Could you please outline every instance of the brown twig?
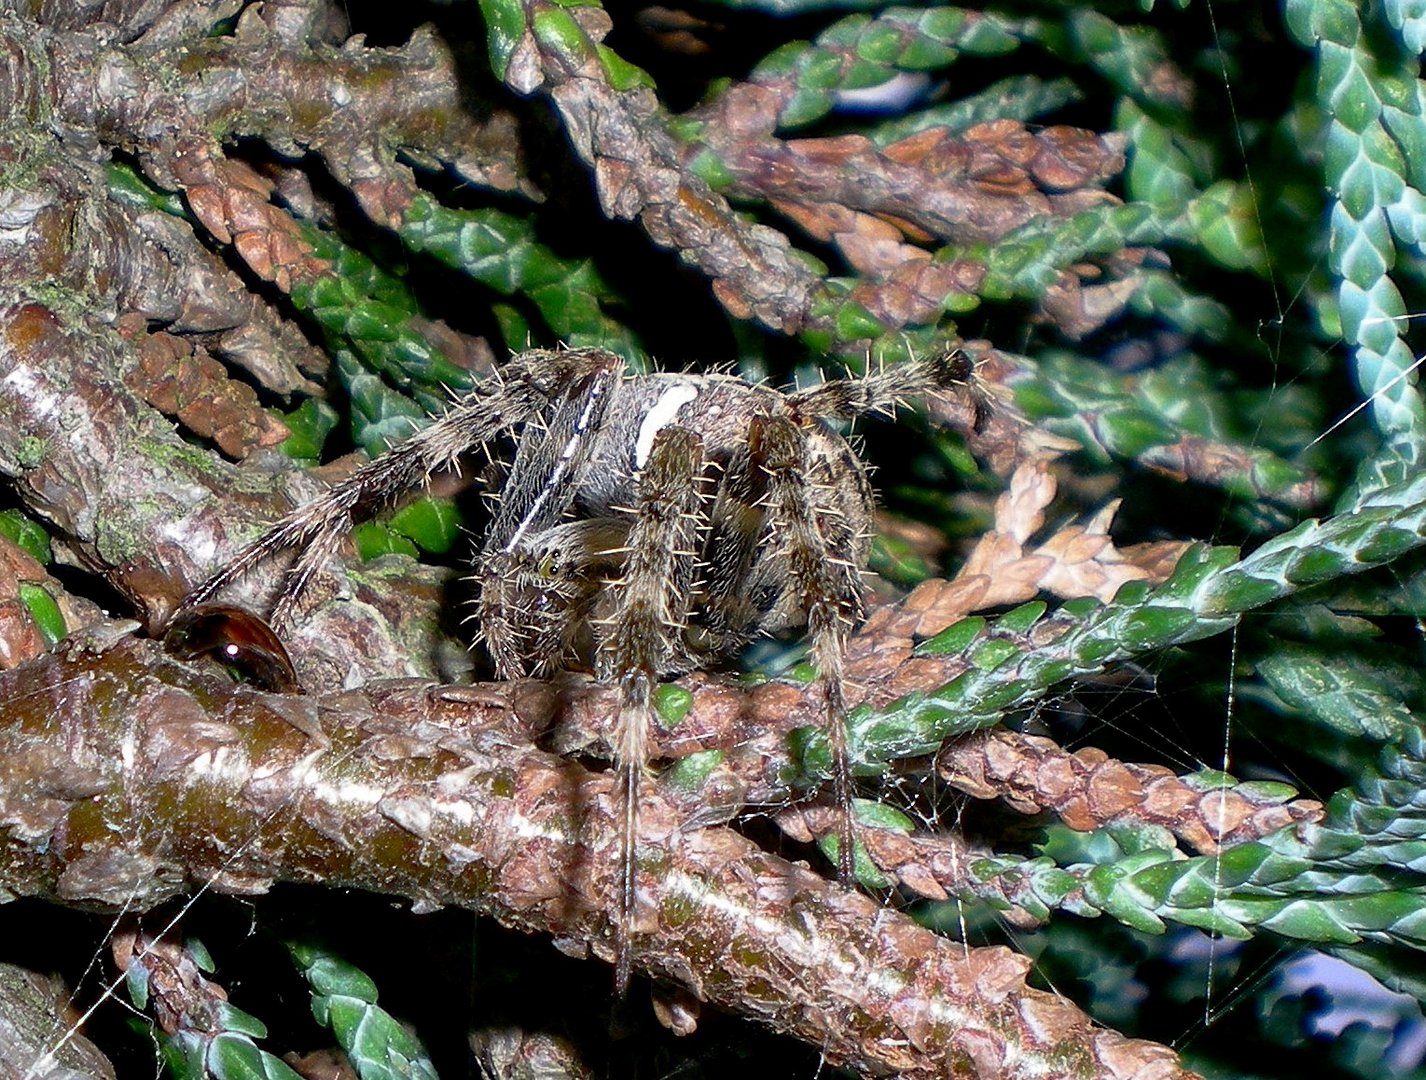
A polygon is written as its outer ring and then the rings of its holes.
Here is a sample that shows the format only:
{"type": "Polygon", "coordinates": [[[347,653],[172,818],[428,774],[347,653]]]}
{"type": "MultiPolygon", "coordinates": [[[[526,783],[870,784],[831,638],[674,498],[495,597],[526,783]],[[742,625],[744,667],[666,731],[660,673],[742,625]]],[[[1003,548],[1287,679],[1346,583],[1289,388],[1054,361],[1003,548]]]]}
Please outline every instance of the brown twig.
{"type": "Polygon", "coordinates": [[[891,146],[879,147],[863,135],[781,141],[771,136],[776,120],[776,105],[750,84],[721,95],[705,129],[720,160],[732,172],[737,192],[748,197],[784,199],[804,203],[829,203],[871,213],[888,214],[942,240],[963,243],[993,240],[1033,219],[1048,214],[1067,215],[1113,199],[1097,187],[1123,168],[1123,149],[1117,139],[1063,126],[1032,132],[1015,121],[1003,120],[977,126],[958,136],[944,129],[928,129],[891,146]]]}
{"type": "Polygon", "coordinates": [[[348,184],[379,221],[383,187],[390,181],[403,188],[410,182],[403,168],[394,165],[396,152],[408,149],[424,160],[449,164],[470,182],[502,190],[535,194],[526,177],[514,120],[508,112],[480,103],[457,73],[452,55],[429,30],[418,31],[402,48],[376,49],[357,41],[345,49],[308,41],[304,25],[250,7],[227,36],[163,34],[120,45],[98,29],[57,29],[16,22],[5,25],[3,46],[13,60],[11,82],[0,85],[0,117],[43,102],[72,133],[128,148],[146,160],[166,187],[179,186],[168,171],[194,139],[263,138],[281,153],[319,152],[335,177],[348,184]]]}
{"type": "Polygon", "coordinates": [[[1021,812],[1053,811],[1069,827],[1085,831],[1122,822],[1163,826],[1198,852],[1213,853],[1221,847],[1254,840],[1290,825],[1321,820],[1324,810],[1319,801],[1293,798],[1278,790],[1180,778],[1164,767],[1121,762],[1090,746],[1069,753],[1050,739],[1001,730],[974,733],[948,747],[937,759],[937,774],[958,789],[979,798],[1002,797],[1021,812]]]}
{"type": "MultiPolygon", "coordinates": [[[[603,211],[612,218],[637,219],[654,243],[679,250],[706,275],[717,298],[737,319],[755,318],[782,332],[795,332],[807,326],[813,301],[823,293],[821,278],[793,253],[786,235],[763,225],[749,223],[736,215],[725,199],[683,164],[680,147],[667,128],[668,118],[653,91],[640,86],[619,90],[612,86],[594,48],[613,26],[607,14],[598,7],[565,8],[588,38],[580,63],[571,67],[562,56],[544,47],[529,30],[513,53],[504,76],[506,84],[523,95],[544,89],[558,109],[578,156],[592,169],[603,211]]],[[[529,0],[527,8],[531,25],[548,0],[529,0]]]]}
{"type": "Polygon", "coordinates": [[[262,407],[254,390],[246,384],[229,378],[225,367],[189,340],[166,332],[144,335],[137,348],[141,366],[132,373],[131,387],[158,411],[175,417],[197,436],[212,439],[223,453],[232,458],[242,458],[258,448],[277,445],[290,435],[288,428],[262,407]]]}

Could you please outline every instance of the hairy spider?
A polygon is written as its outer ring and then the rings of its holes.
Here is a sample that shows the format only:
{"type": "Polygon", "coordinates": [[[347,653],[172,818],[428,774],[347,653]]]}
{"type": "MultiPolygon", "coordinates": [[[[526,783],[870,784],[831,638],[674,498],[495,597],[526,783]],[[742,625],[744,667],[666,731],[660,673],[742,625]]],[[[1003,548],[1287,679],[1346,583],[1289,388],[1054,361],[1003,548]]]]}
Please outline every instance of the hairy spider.
{"type": "Polygon", "coordinates": [[[600,680],[618,688],[619,709],[612,740],[622,799],[621,892],[616,934],[617,980],[622,991],[629,975],[639,783],[647,764],[653,693],[662,678],[725,660],[756,636],[805,626],[825,703],[836,799],[843,812],[839,861],[843,880],[850,878],[853,832],[842,669],[846,637],[863,612],[861,575],[869,549],[874,500],[862,463],[830,422],[892,410],[897,402],[968,381],[969,365],[959,351],[859,379],[834,381],[788,393],[723,374],[625,374],[622,359],[600,348],[533,350],[516,355],[489,383],[469,392],[446,415],[281,521],[187,597],[180,613],[190,612],[266,558],[296,548],[272,620],[281,626],[354,517],[388,506],[470,451],[511,435],[516,448],[475,563],[475,622],[499,678],[518,678],[589,664],[600,680]]]}

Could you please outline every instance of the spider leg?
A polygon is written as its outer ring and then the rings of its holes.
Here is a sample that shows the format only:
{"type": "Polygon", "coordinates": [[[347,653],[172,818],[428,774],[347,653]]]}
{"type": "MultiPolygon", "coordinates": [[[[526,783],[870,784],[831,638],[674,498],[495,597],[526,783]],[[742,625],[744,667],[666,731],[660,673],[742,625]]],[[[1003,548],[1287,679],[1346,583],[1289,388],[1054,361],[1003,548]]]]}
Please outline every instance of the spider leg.
{"type": "Polygon", "coordinates": [[[930,396],[949,388],[968,384],[972,377],[972,365],[964,352],[954,350],[940,356],[906,363],[862,378],[831,380],[787,395],[789,404],[796,415],[846,420],[870,413],[890,413],[903,399],[930,396]]]}
{"type": "Polygon", "coordinates": [[[487,534],[481,555],[476,618],[498,676],[512,679],[549,666],[558,659],[568,636],[563,625],[572,615],[579,592],[576,560],[562,558],[559,552],[541,549],[542,538],[570,512],[593,447],[593,434],[598,431],[620,377],[623,362],[607,353],[612,362],[590,372],[571,385],[547,418],[543,431],[527,427],[504,487],[498,511],[487,534]]]}
{"type": "Polygon", "coordinates": [[[530,419],[538,411],[538,403],[500,395],[467,397],[441,419],[362,468],[313,501],[289,513],[186,597],[179,611],[188,610],[206,601],[270,558],[296,548],[303,552],[286,573],[274,620],[277,624],[290,612],[314,573],[332,552],[355,516],[377,511],[396,502],[409,491],[422,485],[429,475],[452,462],[468,446],[481,444],[510,426],[530,419]]]}
{"type": "Polygon", "coordinates": [[[702,578],[701,620],[697,631],[707,637],[706,651],[715,656],[727,656],[756,637],[760,618],[759,597],[776,590],[754,588],[752,575],[764,529],[767,474],[762,468],[754,468],[746,446],[732,456],[721,470],[708,519],[708,528],[702,544],[702,557],[706,565],[702,578]]]}
{"type": "Polygon", "coordinates": [[[697,532],[701,506],[700,481],[705,468],[702,437],[681,427],[665,427],[656,435],[646,463],[636,478],[636,494],[621,579],[608,583],[613,612],[595,628],[600,635],[595,667],[600,680],[619,686],[619,712],[613,742],[614,761],[619,774],[623,813],[620,854],[621,888],[615,941],[617,990],[621,995],[628,986],[631,961],[630,936],[635,909],[635,872],[639,784],[648,760],[647,738],[652,720],[653,694],[660,676],[676,667],[683,650],[682,637],[693,602],[697,532]]]}
{"type": "Polygon", "coordinates": [[[297,548],[304,552],[286,575],[273,623],[280,625],[289,614],[312,577],[355,517],[373,513],[397,502],[404,494],[423,485],[431,474],[453,463],[461,454],[537,417],[547,406],[550,395],[576,379],[620,362],[604,350],[587,349],[558,353],[538,351],[522,354],[505,366],[500,379],[467,395],[439,420],[365,466],[315,500],[289,513],[186,597],[176,615],[202,604],[270,558],[297,548]]]}
{"type": "Polygon", "coordinates": [[[862,618],[864,608],[858,556],[859,537],[855,526],[834,499],[836,488],[817,484],[805,431],[789,417],[754,417],[750,439],[753,455],[768,475],[767,514],[774,546],[771,557],[785,560],[786,573],[806,618],[813,664],[817,669],[826,707],[826,732],[831,750],[834,797],[842,815],[838,855],[839,875],[845,884],[852,881],[855,834],[852,815],[852,787],[846,723],[843,666],[847,638],[852,627],[862,618]]]}

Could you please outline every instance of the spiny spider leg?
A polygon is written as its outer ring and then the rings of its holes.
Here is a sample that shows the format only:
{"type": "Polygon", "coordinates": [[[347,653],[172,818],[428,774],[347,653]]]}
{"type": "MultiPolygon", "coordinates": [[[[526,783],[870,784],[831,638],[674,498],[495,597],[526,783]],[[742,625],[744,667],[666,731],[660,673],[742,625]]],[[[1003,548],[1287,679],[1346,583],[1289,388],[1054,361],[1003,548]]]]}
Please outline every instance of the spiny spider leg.
{"type": "Polygon", "coordinates": [[[754,456],[769,476],[768,519],[773,558],[783,562],[804,613],[811,641],[811,654],[826,705],[825,731],[831,748],[834,798],[842,814],[838,854],[838,872],[844,883],[852,883],[855,834],[852,818],[852,780],[847,740],[843,664],[847,635],[864,613],[858,554],[859,537],[835,502],[837,490],[819,483],[812,473],[807,436],[795,421],[786,417],[756,417],[753,422],[751,441],[754,456]]]}
{"type": "MultiPolygon", "coordinates": [[[[292,511],[234,557],[228,564],[189,593],[179,610],[187,610],[203,603],[271,557],[288,550],[305,547],[330,533],[340,535],[356,516],[379,512],[410,492],[421,487],[432,473],[452,463],[462,454],[537,416],[548,400],[541,383],[549,380],[549,372],[539,372],[529,360],[508,364],[501,377],[470,392],[437,421],[362,468],[318,498],[292,511]]],[[[560,373],[569,378],[569,365],[560,365],[560,373]]]]}
{"type": "Polygon", "coordinates": [[[356,517],[375,513],[424,485],[431,474],[453,463],[461,455],[542,414],[553,390],[610,367],[610,354],[593,349],[563,353],[538,349],[505,366],[499,379],[468,393],[443,417],[359,470],[315,500],[289,513],[186,597],[174,617],[204,603],[271,557],[293,549],[316,549],[310,558],[300,557],[286,576],[272,622],[280,627],[293,610],[314,571],[331,552],[356,517]]]}
{"type": "Polygon", "coordinates": [[[930,396],[949,387],[969,383],[973,368],[964,352],[955,350],[936,357],[914,361],[859,378],[831,380],[787,395],[789,407],[799,415],[841,420],[849,420],[872,413],[890,415],[898,403],[907,399],[930,396]]]}
{"type": "Polygon", "coordinates": [[[515,678],[556,666],[562,651],[563,627],[581,590],[578,576],[554,572],[573,565],[574,559],[563,559],[543,541],[571,509],[589,459],[591,433],[601,428],[611,392],[621,378],[623,362],[610,355],[608,364],[580,378],[555,406],[542,432],[528,425],[517,450],[500,505],[481,552],[477,612],[481,633],[499,678],[515,678]]]}
{"type": "Polygon", "coordinates": [[[702,630],[720,653],[731,652],[757,638],[762,598],[776,594],[776,584],[753,577],[764,533],[768,479],[765,470],[753,464],[749,447],[744,444],[728,461],[719,476],[708,521],[708,533],[703,546],[707,566],[702,577],[704,592],[702,630]]]}
{"type": "Polygon", "coordinates": [[[281,590],[271,612],[270,623],[275,628],[281,629],[290,626],[294,615],[313,577],[338,550],[344,532],[352,525],[349,517],[344,517],[328,528],[323,529],[313,537],[305,541],[297,557],[284,573],[281,590]]]}
{"type": "Polygon", "coordinates": [[[697,540],[701,503],[700,484],[704,471],[703,439],[685,428],[665,427],[656,434],[646,463],[636,477],[636,495],[622,578],[607,583],[614,610],[600,625],[596,669],[599,680],[618,685],[620,698],[613,747],[623,802],[620,905],[616,930],[616,988],[622,996],[629,982],[631,961],[630,934],[634,915],[639,786],[648,761],[647,741],[652,717],[653,693],[662,675],[677,667],[681,639],[693,606],[697,540]]]}

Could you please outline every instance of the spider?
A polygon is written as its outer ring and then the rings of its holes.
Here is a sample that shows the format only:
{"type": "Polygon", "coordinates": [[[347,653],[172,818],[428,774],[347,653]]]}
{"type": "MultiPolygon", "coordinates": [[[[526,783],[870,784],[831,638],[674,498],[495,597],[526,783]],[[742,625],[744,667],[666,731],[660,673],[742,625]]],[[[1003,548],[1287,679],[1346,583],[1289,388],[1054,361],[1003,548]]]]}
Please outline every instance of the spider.
{"type": "Polygon", "coordinates": [[[492,380],[463,396],[443,417],[280,521],[188,596],[179,610],[182,618],[272,555],[295,549],[272,617],[277,626],[288,624],[301,594],[355,518],[389,506],[467,453],[509,437],[515,449],[474,564],[474,620],[498,678],[513,679],[591,665],[598,679],[618,689],[618,712],[611,739],[622,806],[620,905],[615,930],[616,982],[622,992],[629,978],[640,779],[647,767],[654,693],[661,679],[726,660],[759,635],[805,627],[824,699],[836,801],[842,811],[838,866],[845,882],[852,877],[851,777],[846,741],[843,660],[846,638],[863,613],[862,575],[869,552],[874,501],[863,464],[832,423],[892,409],[901,401],[968,382],[970,365],[959,350],[859,379],[831,381],[787,393],[725,374],[625,374],[623,359],[597,347],[561,351],[531,350],[515,355],[492,380]]]}

